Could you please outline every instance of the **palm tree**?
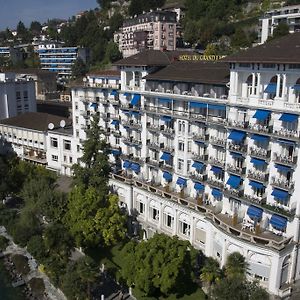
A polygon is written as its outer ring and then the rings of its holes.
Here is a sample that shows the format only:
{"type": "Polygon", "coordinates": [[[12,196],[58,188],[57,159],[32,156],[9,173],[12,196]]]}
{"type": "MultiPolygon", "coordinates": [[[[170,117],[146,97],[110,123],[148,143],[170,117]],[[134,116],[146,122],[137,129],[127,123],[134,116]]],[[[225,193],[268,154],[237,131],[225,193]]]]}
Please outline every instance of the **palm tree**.
{"type": "Polygon", "coordinates": [[[209,287],[216,282],[221,279],[222,275],[222,272],[219,266],[219,262],[214,259],[210,257],[209,256],[206,260],[204,265],[201,271],[201,275],[200,276],[201,280],[209,285],[209,287]]]}
{"type": "Polygon", "coordinates": [[[248,265],[246,261],[244,256],[237,252],[234,252],[228,256],[227,261],[225,267],[225,272],[227,277],[232,278],[237,278],[237,277],[241,278],[245,278],[248,265]]]}

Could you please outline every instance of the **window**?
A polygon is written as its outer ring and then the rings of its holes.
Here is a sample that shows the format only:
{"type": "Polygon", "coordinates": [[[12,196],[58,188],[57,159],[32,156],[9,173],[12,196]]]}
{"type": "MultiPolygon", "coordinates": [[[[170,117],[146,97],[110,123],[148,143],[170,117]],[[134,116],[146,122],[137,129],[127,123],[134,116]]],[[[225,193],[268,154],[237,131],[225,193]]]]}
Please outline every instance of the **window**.
{"type": "Polygon", "coordinates": [[[144,203],[140,202],[138,202],[138,210],[140,214],[144,214],[145,208],[145,207],[144,203]]]}
{"type": "Polygon", "coordinates": [[[16,97],[17,99],[21,99],[21,92],[19,91],[16,92],[16,97]]]}
{"type": "Polygon", "coordinates": [[[150,215],[153,220],[158,221],[159,219],[159,213],[158,209],[154,208],[155,207],[150,207],[150,215]]]}
{"type": "Polygon", "coordinates": [[[120,138],[116,137],[116,145],[119,145],[120,143],[120,138]]]}
{"type": "Polygon", "coordinates": [[[51,147],[56,148],[58,147],[58,143],[57,138],[51,138],[50,142],[51,146],[51,147]]]}
{"type": "Polygon", "coordinates": [[[77,115],[75,118],[75,123],[78,124],[79,122],[79,117],[77,115]]]}
{"type": "Polygon", "coordinates": [[[174,221],[174,217],[168,214],[164,213],[163,217],[163,221],[165,226],[171,228],[173,228],[174,221]]]}
{"type": "Polygon", "coordinates": [[[183,235],[190,236],[190,225],[182,221],[178,222],[180,223],[179,226],[180,224],[179,228],[180,226],[180,231],[183,235]]]}
{"type": "Polygon", "coordinates": [[[178,170],[182,171],[184,166],[184,160],[182,159],[178,159],[178,170]]]}
{"type": "Polygon", "coordinates": [[[76,130],[76,137],[79,137],[79,130],[76,130]]]}
{"type": "Polygon", "coordinates": [[[179,121],[179,126],[178,124],[179,127],[178,128],[179,132],[184,133],[185,133],[185,122],[183,121],[179,121]]]}
{"type": "Polygon", "coordinates": [[[75,106],[75,110],[78,110],[78,103],[76,101],[75,106]]]}
{"type": "Polygon", "coordinates": [[[64,155],[64,162],[67,162],[67,157],[68,156],[64,155]]]}
{"type": "Polygon", "coordinates": [[[56,155],[52,155],[52,161],[53,161],[57,162],[58,160],[58,156],[56,155]]]}
{"type": "Polygon", "coordinates": [[[180,151],[184,151],[184,142],[183,141],[179,141],[178,146],[178,150],[180,151]]]}
{"type": "Polygon", "coordinates": [[[73,163],[73,159],[70,155],[69,159],[69,163],[72,164],[73,163]]]}
{"type": "Polygon", "coordinates": [[[64,149],[67,150],[71,150],[71,141],[65,140],[64,141],[64,149]]]}
{"type": "Polygon", "coordinates": [[[190,141],[188,141],[188,151],[189,153],[192,152],[192,142],[190,141]]]}
{"type": "Polygon", "coordinates": [[[28,91],[24,91],[23,93],[23,97],[26,98],[28,98],[28,91]]]}
{"type": "Polygon", "coordinates": [[[190,172],[191,168],[191,160],[187,160],[187,172],[190,172]]]}
{"type": "Polygon", "coordinates": [[[80,145],[77,145],[77,152],[80,152],[80,145]]]}

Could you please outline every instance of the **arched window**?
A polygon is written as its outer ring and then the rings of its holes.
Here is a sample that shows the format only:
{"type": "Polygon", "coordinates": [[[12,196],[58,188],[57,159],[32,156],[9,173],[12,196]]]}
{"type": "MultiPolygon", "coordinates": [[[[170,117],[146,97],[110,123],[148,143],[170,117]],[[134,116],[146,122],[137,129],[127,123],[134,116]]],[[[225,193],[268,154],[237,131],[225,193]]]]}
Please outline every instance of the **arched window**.
{"type": "Polygon", "coordinates": [[[277,76],[273,76],[270,81],[266,88],[265,87],[264,94],[265,92],[268,96],[267,99],[274,99],[276,95],[277,85],[277,76]]]}
{"type": "Polygon", "coordinates": [[[295,85],[293,87],[296,99],[296,103],[300,103],[300,78],[297,79],[299,80],[297,80],[295,85]]]}
{"type": "Polygon", "coordinates": [[[253,75],[252,75],[248,76],[248,77],[246,81],[247,85],[247,97],[251,95],[252,94],[253,86],[252,87],[253,81],[253,75]]]}

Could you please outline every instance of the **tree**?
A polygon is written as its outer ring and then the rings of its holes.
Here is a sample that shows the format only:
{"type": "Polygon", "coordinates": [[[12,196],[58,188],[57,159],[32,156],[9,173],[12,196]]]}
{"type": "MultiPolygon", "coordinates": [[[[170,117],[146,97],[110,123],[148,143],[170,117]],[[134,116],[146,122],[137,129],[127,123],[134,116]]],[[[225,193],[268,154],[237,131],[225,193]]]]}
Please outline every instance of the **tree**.
{"type": "Polygon", "coordinates": [[[273,36],[270,37],[269,36],[268,41],[276,39],[286,35],[289,34],[289,27],[286,23],[282,22],[280,22],[276,27],[273,32],[273,36]]]}
{"type": "Polygon", "coordinates": [[[31,237],[27,244],[27,249],[30,254],[40,263],[42,263],[46,256],[46,249],[44,243],[44,241],[41,235],[35,235],[31,237]]]}
{"type": "Polygon", "coordinates": [[[17,26],[17,34],[21,36],[23,36],[27,34],[27,30],[23,22],[21,21],[20,20],[17,26]]]}
{"type": "Polygon", "coordinates": [[[200,276],[201,280],[205,282],[210,286],[220,280],[222,276],[222,274],[218,261],[210,257],[209,256],[206,260],[204,265],[201,271],[201,275],[200,276]]]}
{"type": "Polygon", "coordinates": [[[137,243],[132,241],[127,244],[122,251],[124,256],[124,267],[122,270],[122,275],[126,280],[129,286],[135,285],[139,289],[149,296],[159,293],[167,296],[169,293],[183,293],[193,278],[192,271],[195,264],[196,250],[186,241],[182,241],[175,237],[169,237],[163,234],[156,234],[150,240],[137,243]]]}
{"type": "Polygon", "coordinates": [[[40,33],[42,29],[42,26],[40,22],[36,21],[32,21],[30,26],[30,30],[34,35],[35,33],[35,35],[40,33]]]}
{"type": "Polygon", "coordinates": [[[86,65],[83,60],[79,57],[79,59],[78,57],[72,67],[72,76],[75,78],[81,77],[85,76],[88,70],[87,66],[86,65]]]}
{"type": "Polygon", "coordinates": [[[248,265],[246,261],[245,262],[245,257],[240,254],[241,253],[235,252],[228,256],[227,261],[225,267],[225,272],[227,277],[230,278],[244,278],[247,270],[248,265]]]}
{"type": "Polygon", "coordinates": [[[107,44],[105,56],[104,61],[104,63],[109,64],[107,63],[112,63],[122,58],[122,54],[120,52],[117,44],[111,41],[107,44]]]}

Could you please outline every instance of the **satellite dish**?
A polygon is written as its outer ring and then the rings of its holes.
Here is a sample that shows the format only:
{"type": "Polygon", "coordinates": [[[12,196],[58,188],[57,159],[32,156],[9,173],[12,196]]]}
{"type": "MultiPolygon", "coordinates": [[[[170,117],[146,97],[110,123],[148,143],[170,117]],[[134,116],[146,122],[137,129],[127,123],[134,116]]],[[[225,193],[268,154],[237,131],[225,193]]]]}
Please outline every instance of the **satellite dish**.
{"type": "Polygon", "coordinates": [[[55,126],[54,125],[53,123],[49,123],[48,125],[48,129],[51,130],[53,130],[55,126]]]}
{"type": "Polygon", "coordinates": [[[61,120],[60,123],[60,127],[63,128],[67,125],[66,124],[65,120],[61,120]]]}

